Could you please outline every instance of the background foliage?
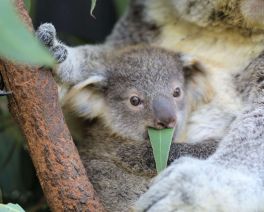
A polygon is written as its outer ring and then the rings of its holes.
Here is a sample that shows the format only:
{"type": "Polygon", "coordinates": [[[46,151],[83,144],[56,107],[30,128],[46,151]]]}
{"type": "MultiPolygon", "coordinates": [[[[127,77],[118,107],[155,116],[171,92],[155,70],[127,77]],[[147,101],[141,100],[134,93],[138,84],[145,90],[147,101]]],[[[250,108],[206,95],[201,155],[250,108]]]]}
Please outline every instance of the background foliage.
{"type": "MultiPolygon", "coordinates": [[[[0,56],[19,61],[34,64],[52,65],[53,61],[52,57],[48,53],[48,51],[41,46],[37,40],[27,29],[22,23],[17,15],[15,10],[10,0],[2,0],[0,4],[0,12],[1,16],[0,21],[0,31],[1,29],[0,38],[0,56]]],[[[27,1],[27,7],[30,7],[29,1],[27,1]]]]}
{"type": "MultiPolygon", "coordinates": [[[[90,16],[90,9],[91,1],[87,0],[44,0],[24,0],[32,18],[35,27],[39,26],[41,23],[50,22],[54,24],[58,32],[59,38],[71,45],[75,45],[87,43],[95,43],[102,42],[110,32],[115,22],[122,13],[127,4],[127,0],[111,0],[105,1],[97,0],[96,8],[93,13],[96,17],[96,20],[90,16]]],[[[7,203],[9,202],[18,203],[28,211],[48,211],[48,209],[39,184],[23,138],[8,111],[6,99],[2,97],[0,100],[0,202],[7,203]]],[[[14,14],[14,11],[9,6],[10,0],[2,0],[0,4],[0,55],[24,62],[47,64],[51,64],[53,62],[36,40],[33,35],[29,33],[23,25],[14,14]],[[11,32],[12,36],[5,36],[10,34],[11,32]],[[4,7],[7,10],[3,11],[4,7]]]]}

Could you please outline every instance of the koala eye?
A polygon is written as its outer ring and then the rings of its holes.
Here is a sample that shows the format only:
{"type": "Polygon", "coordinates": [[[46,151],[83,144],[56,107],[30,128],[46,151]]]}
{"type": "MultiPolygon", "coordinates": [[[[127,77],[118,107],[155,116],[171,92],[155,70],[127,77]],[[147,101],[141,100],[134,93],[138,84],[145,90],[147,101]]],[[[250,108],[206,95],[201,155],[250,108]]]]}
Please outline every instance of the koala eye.
{"type": "Polygon", "coordinates": [[[136,96],[132,96],[130,99],[130,103],[134,106],[137,106],[141,104],[141,102],[140,98],[136,96]]]}
{"type": "Polygon", "coordinates": [[[173,96],[177,98],[178,96],[179,98],[181,94],[181,90],[178,86],[177,89],[176,87],[173,93],[173,96]]]}

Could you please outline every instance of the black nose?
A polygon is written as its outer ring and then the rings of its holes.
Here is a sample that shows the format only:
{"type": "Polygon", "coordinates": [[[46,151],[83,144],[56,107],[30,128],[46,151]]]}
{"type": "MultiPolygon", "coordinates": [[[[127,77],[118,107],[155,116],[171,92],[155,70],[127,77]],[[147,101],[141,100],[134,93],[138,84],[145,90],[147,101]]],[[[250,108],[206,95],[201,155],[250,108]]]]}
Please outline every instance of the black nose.
{"type": "Polygon", "coordinates": [[[157,96],[153,101],[154,122],[154,127],[158,129],[169,128],[174,128],[176,125],[176,111],[175,106],[171,100],[163,96],[157,96]]]}
{"type": "Polygon", "coordinates": [[[176,120],[173,118],[168,118],[160,120],[155,120],[155,128],[161,129],[166,128],[174,128],[176,124],[176,120]]]}

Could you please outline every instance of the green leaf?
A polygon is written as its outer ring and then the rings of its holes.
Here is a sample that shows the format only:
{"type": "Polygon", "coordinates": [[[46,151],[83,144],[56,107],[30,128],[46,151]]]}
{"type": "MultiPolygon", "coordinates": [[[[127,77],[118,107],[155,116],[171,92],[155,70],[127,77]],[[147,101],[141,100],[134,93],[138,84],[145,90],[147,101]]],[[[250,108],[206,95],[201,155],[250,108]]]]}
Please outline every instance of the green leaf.
{"type": "Polygon", "coordinates": [[[96,6],[96,1],[98,0],[91,0],[91,6],[90,11],[90,15],[95,18],[94,14],[93,13],[94,10],[96,6]]]}
{"type": "Polygon", "coordinates": [[[14,8],[10,0],[2,0],[0,4],[0,56],[13,60],[20,62],[32,64],[37,65],[46,65],[50,66],[53,65],[54,61],[46,49],[40,45],[40,44],[33,34],[28,31],[26,27],[21,21],[16,13],[14,8]]]}
{"type": "Polygon", "coordinates": [[[0,212],[26,212],[17,204],[8,203],[7,205],[1,204],[0,205],[0,212]]]}
{"type": "Polygon", "coordinates": [[[153,151],[155,161],[156,165],[157,172],[159,173],[167,167],[167,164],[169,153],[170,148],[172,141],[174,130],[173,128],[163,129],[159,130],[152,128],[148,128],[148,132],[151,144],[153,151]]]}

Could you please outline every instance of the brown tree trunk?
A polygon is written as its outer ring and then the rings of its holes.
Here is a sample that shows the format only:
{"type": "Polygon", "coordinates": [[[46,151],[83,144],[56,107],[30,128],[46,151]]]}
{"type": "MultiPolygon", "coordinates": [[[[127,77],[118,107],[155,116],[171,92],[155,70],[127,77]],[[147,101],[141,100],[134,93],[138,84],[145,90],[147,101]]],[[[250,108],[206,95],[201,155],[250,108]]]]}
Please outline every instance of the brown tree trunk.
{"type": "MultiPolygon", "coordinates": [[[[57,87],[49,70],[39,70],[35,68],[27,66],[14,64],[8,61],[0,60],[0,71],[3,77],[7,90],[11,90],[13,93],[9,98],[9,105],[10,111],[19,125],[26,139],[30,154],[43,190],[49,205],[52,211],[104,211],[98,200],[91,184],[88,179],[84,168],[65,122],[63,116],[58,100],[57,87]]],[[[17,0],[16,6],[22,18],[33,31],[31,20],[24,6],[23,0],[17,0]]]]}

